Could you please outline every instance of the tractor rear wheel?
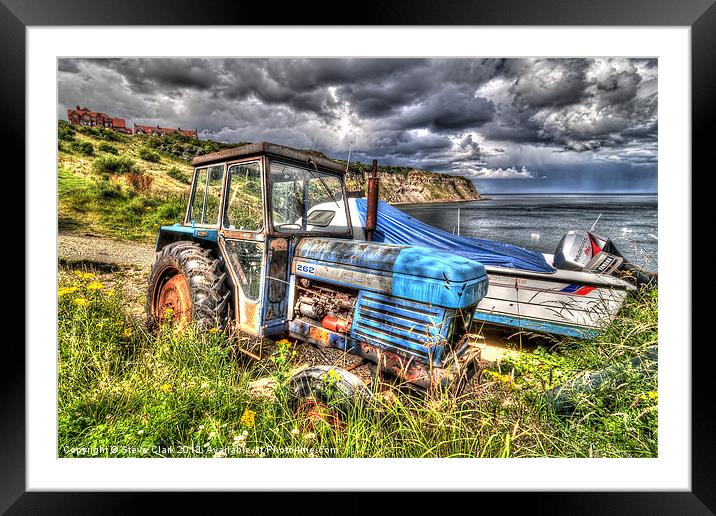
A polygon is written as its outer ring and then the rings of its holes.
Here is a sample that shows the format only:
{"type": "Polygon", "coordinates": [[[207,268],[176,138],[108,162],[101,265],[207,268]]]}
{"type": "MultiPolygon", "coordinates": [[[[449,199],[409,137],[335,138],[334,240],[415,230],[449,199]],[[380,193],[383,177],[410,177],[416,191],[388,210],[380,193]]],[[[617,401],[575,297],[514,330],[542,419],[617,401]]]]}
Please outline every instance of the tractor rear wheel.
{"type": "Polygon", "coordinates": [[[226,281],[227,275],[220,259],[216,257],[211,249],[207,249],[189,241],[180,241],[168,245],[158,252],[148,280],[146,307],[148,325],[152,331],[168,321],[182,328],[191,322],[205,328],[215,327],[223,329],[228,324],[230,307],[230,292],[226,281]]]}

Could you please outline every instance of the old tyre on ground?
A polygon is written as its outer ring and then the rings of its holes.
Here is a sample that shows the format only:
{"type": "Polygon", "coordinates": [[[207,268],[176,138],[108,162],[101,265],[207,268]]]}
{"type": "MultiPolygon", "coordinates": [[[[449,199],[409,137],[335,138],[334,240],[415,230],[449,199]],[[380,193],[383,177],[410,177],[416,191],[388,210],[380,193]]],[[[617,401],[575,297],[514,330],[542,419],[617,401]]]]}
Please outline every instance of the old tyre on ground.
{"type": "Polygon", "coordinates": [[[223,328],[228,324],[230,305],[230,292],[227,282],[227,276],[221,260],[214,255],[213,251],[187,241],[180,241],[168,245],[158,252],[149,277],[148,284],[146,306],[148,326],[151,330],[155,330],[162,324],[169,321],[181,327],[193,322],[204,328],[218,327],[223,328]]]}
{"type": "Polygon", "coordinates": [[[326,365],[317,365],[304,368],[294,373],[289,380],[290,401],[295,411],[301,412],[316,406],[325,406],[336,409],[340,414],[346,414],[353,408],[367,402],[370,398],[370,392],[364,382],[356,375],[343,369],[326,365]]]}

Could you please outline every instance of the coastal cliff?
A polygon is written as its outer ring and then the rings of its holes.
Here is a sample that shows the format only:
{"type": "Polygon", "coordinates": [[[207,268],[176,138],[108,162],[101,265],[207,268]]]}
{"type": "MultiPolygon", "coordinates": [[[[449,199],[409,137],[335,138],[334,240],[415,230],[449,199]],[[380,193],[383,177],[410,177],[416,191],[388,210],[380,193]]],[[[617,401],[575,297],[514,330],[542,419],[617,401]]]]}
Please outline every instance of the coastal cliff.
{"type": "MultiPolygon", "coordinates": [[[[481,196],[473,183],[468,178],[457,176],[400,167],[379,167],[378,171],[379,183],[379,198],[393,204],[404,203],[419,203],[481,200],[481,196]]],[[[349,191],[366,191],[366,182],[368,175],[368,171],[363,169],[357,170],[351,167],[347,176],[347,186],[349,191]]]]}

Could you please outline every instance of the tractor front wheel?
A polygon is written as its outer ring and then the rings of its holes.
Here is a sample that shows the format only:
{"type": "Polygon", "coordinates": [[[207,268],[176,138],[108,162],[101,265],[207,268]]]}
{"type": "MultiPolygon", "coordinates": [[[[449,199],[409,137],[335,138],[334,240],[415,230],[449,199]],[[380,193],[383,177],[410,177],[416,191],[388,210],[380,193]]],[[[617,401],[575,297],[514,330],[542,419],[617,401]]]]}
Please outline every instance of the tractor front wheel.
{"type": "Polygon", "coordinates": [[[148,280],[147,299],[146,307],[148,324],[153,331],[166,322],[182,327],[193,322],[203,327],[212,327],[225,328],[229,319],[229,302],[230,292],[225,280],[227,276],[220,259],[214,256],[212,251],[191,242],[181,241],[170,244],[158,252],[148,280]]]}
{"type": "Polygon", "coordinates": [[[308,366],[294,373],[289,380],[289,387],[290,401],[294,411],[310,417],[328,407],[336,408],[340,415],[346,415],[354,408],[370,400],[371,394],[364,382],[354,374],[343,369],[326,365],[308,366]]]}

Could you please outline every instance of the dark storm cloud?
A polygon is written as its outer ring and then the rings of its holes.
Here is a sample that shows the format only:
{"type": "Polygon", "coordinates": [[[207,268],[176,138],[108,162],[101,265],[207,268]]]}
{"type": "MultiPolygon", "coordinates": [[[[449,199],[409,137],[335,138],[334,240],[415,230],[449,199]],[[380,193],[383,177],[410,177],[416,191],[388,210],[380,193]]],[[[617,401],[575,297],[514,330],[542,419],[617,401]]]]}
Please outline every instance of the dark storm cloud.
{"type": "Polygon", "coordinates": [[[584,159],[656,171],[657,109],[657,60],[650,59],[260,59],[141,58],[137,59],[59,59],[58,116],[65,118],[65,108],[81,104],[141,123],[198,128],[203,137],[232,141],[274,140],[301,148],[313,147],[338,157],[345,157],[350,143],[357,159],[376,159],[395,165],[422,167],[474,176],[478,169],[483,177],[507,177],[505,172],[515,170],[514,177],[536,177],[541,175],[522,172],[545,163],[557,168],[583,164],[584,159]]]}
{"type": "Polygon", "coordinates": [[[492,102],[486,99],[474,95],[474,87],[470,89],[453,85],[449,85],[441,90],[436,92],[426,100],[391,117],[392,125],[397,128],[406,129],[429,128],[435,132],[478,128],[493,118],[494,106],[492,102]]]}

